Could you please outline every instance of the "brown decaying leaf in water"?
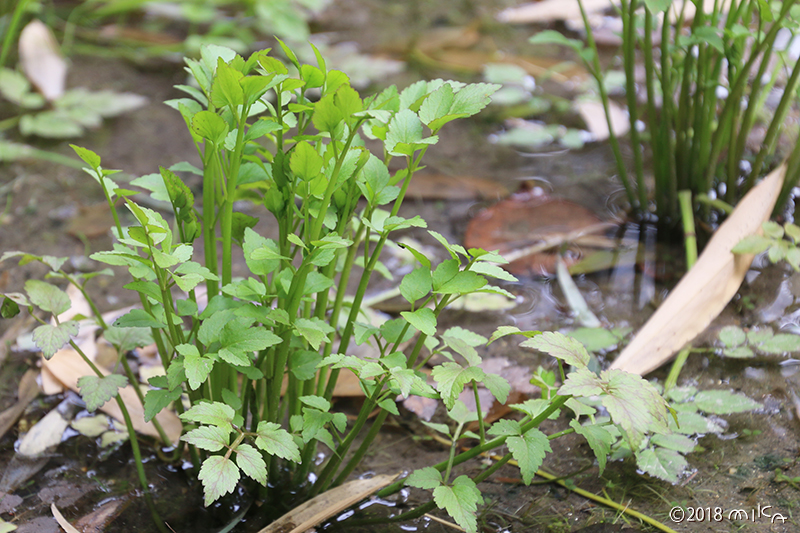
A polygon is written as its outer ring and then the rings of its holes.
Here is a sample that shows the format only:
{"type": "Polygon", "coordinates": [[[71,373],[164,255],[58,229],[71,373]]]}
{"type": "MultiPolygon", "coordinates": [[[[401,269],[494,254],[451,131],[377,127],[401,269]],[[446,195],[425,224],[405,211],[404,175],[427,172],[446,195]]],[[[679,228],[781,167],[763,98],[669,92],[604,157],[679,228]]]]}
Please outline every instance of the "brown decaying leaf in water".
{"type": "Polygon", "coordinates": [[[751,265],[754,256],[747,254],[735,255],[730,250],[744,237],[761,232],[761,224],[769,218],[781,189],[786,171],[786,162],[765,178],[741,200],[731,215],[716,231],[693,267],[683,278],[657,310],[613,363],[611,368],[643,375],[657,368],[705,329],[735,295],[751,265]]]}
{"type": "MultiPolygon", "coordinates": [[[[544,241],[569,234],[575,235],[586,229],[594,231],[602,221],[589,210],[579,205],[563,200],[526,192],[516,194],[480,212],[469,224],[465,233],[464,243],[467,248],[477,247],[487,250],[498,250],[502,254],[512,253],[516,250],[544,241]]],[[[555,253],[543,253],[529,254],[504,266],[508,271],[519,275],[539,275],[555,272],[555,253]]],[[[571,247],[572,254],[565,259],[568,265],[577,261],[581,256],[579,248],[571,247]]]]}
{"type": "Polygon", "coordinates": [[[100,237],[109,233],[110,229],[114,224],[112,216],[107,203],[103,202],[79,207],[77,215],[71,219],[66,232],[71,235],[79,238],[82,237],[93,238],[100,237]]]}
{"type": "Polygon", "coordinates": [[[496,182],[472,176],[451,176],[440,174],[421,173],[415,175],[409,186],[405,197],[416,198],[427,200],[495,200],[506,197],[509,192],[507,188],[496,182]]]}
{"type": "Polygon", "coordinates": [[[0,413],[0,439],[14,425],[30,402],[37,397],[40,391],[36,381],[38,374],[37,370],[28,370],[21,379],[18,388],[18,398],[17,403],[0,413]]]}

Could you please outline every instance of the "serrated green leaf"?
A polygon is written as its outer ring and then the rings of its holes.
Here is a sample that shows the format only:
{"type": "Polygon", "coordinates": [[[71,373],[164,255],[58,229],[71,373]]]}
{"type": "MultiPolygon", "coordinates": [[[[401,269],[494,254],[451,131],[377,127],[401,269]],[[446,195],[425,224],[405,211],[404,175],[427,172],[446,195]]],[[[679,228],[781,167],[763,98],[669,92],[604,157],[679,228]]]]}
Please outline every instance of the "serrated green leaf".
{"type": "Polygon", "coordinates": [[[215,452],[220,450],[230,444],[230,432],[215,426],[204,426],[191,430],[181,437],[181,440],[204,450],[215,452]]]}
{"type": "Polygon", "coordinates": [[[743,344],[746,340],[746,334],[742,329],[736,326],[726,326],[720,331],[719,336],[720,341],[727,347],[734,347],[743,344]]]}
{"type": "Polygon", "coordinates": [[[625,434],[633,450],[637,449],[645,434],[649,432],[665,432],[667,421],[666,403],[652,384],[646,381],[639,376],[615,369],[602,372],[600,377],[603,382],[604,393],[601,398],[602,403],[609,412],[614,422],[625,434]]]}
{"type": "Polygon", "coordinates": [[[330,402],[321,396],[311,395],[306,396],[302,396],[299,398],[302,403],[309,406],[319,410],[325,412],[329,411],[331,406],[330,402]]]}
{"type": "Polygon", "coordinates": [[[247,444],[240,444],[236,449],[236,462],[238,466],[244,474],[252,478],[263,486],[266,486],[267,480],[267,469],[266,464],[261,455],[255,448],[247,444]]]}
{"type": "Polygon", "coordinates": [[[576,339],[568,337],[558,332],[545,332],[521,343],[521,346],[535,349],[562,360],[569,365],[580,369],[586,367],[590,361],[590,357],[584,345],[576,339]]]}
{"type": "Polygon", "coordinates": [[[420,308],[413,312],[402,311],[400,315],[413,326],[424,334],[431,336],[436,335],[436,317],[433,311],[428,308],[420,308]]]}
{"type": "Polygon", "coordinates": [[[281,259],[286,259],[280,253],[277,243],[270,239],[266,239],[250,228],[246,228],[244,232],[243,249],[244,257],[248,267],[253,274],[260,276],[265,276],[272,273],[279,268],[281,259]]]}
{"type": "Polygon", "coordinates": [[[486,373],[483,379],[484,386],[488,389],[500,404],[505,404],[508,398],[508,396],[511,390],[511,386],[505,378],[496,374],[486,373]]]}
{"type": "Polygon", "coordinates": [[[800,336],[794,334],[779,333],[756,347],[761,351],[770,354],[784,355],[790,353],[800,351],[800,336]]]}
{"type": "Polygon", "coordinates": [[[546,453],[552,451],[546,435],[536,428],[532,428],[521,436],[511,436],[506,440],[506,444],[520,468],[523,478],[524,483],[528,486],[542,463],[546,453]]]}
{"type": "Polygon", "coordinates": [[[501,267],[497,265],[483,261],[477,261],[470,267],[470,271],[505,281],[514,282],[518,282],[517,278],[501,267]]]}
{"type": "Polygon", "coordinates": [[[434,489],[442,484],[442,474],[433,467],[427,467],[415,470],[404,480],[406,485],[422,489],[434,489]]]}
{"type": "Polygon", "coordinates": [[[86,404],[87,410],[91,412],[96,410],[110,400],[117,396],[119,388],[127,386],[128,382],[127,377],[116,374],[110,374],[101,378],[97,376],[84,376],[78,379],[78,385],[82,398],[86,404]]]}
{"type": "Polygon", "coordinates": [[[655,477],[669,482],[674,484],[678,482],[681,476],[688,466],[685,458],[676,451],[659,447],[654,448],[648,448],[636,454],[637,458],[637,466],[643,471],[655,477]]]}
{"type": "Polygon", "coordinates": [[[447,408],[452,409],[459,395],[466,384],[474,380],[481,381],[485,375],[484,371],[478,367],[471,367],[463,368],[459,364],[452,362],[446,362],[433,368],[431,375],[438,385],[436,387],[440,394],[447,408]]]}
{"type": "Polygon", "coordinates": [[[307,350],[300,350],[292,353],[289,360],[289,367],[293,375],[300,381],[305,381],[314,378],[316,374],[317,365],[322,361],[322,357],[318,352],[307,350]]]}
{"type": "Polygon", "coordinates": [[[31,280],[25,281],[25,289],[31,302],[42,310],[58,315],[70,309],[71,305],[70,299],[66,293],[57,287],[48,283],[38,280],[31,280]]]}
{"type": "Polygon", "coordinates": [[[452,486],[441,485],[435,488],[433,492],[434,500],[439,507],[447,511],[450,516],[468,533],[477,533],[477,504],[483,504],[483,499],[480,492],[475,484],[469,477],[462,475],[455,479],[452,486]]]}
{"type": "Polygon", "coordinates": [[[201,356],[196,346],[189,344],[182,344],[175,347],[178,352],[184,356],[184,371],[191,390],[197,390],[205,381],[212,370],[215,362],[212,358],[201,356]]]}
{"type": "Polygon", "coordinates": [[[319,176],[324,163],[323,159],[307,141],[302,141],[295,146],[290,157],[290,168],[294,174],[305,181],[309,181],[319,176]]]}
{"type": "Polygon", "coordinates": [[[599,474],[602,475],[607,462],[607,458],[615,439],[607,429],[601,426],[592,424],[586,425],[581,425],[576,419],[570,420],[570,425],[577,433],[585,438],[595,454],[598,461],[599,474]]]}
{"type": "Polygon", "coordinates": [[[610,331],[602,327],[594,328],[582,327],[568,333],[568,336],[577,340],[582,343],[589,352],[597,352],[611,348],[619,343],[620,339],[610,331]]]}
{"type": "Polygon", "coordinates": [[[454,95],[453,87],[449,84],[444,84],[436,90],[430,93],[421,104],[419,111],[419,117],[423,123],[434,129],[431,125],[434,121],[448,115],[454,100],[454,95]]]}
{"type": "Polygon", "coordinates": [[[521,436],[521,429],[519,421],[508,419],[501,419],[496,422],[488,429],[487,433],[496,436],[521,436]]]}
{"type": "Polygon", "coordinates": [[[415,151],[429,144],[435,144],[439,139],[435,136],[422,139],[422,123],[416,113],[408,109],[404,109],[395,114],[388,126],[385,143],[385,148],[390,155],[400,156],[413,154],[415,151]]]}
{"type": "Polygon", "coordinates": [[[138,347],[148,346],[153,343],[151,331],[147,328],[119,328],[114,326],[107,328],[103,335],[106,340],[113,345],[118,347],[121,354],[124,354],[138,347]]]}
{"type": "Polygon", "coordinates": [[[203,402],[194,405],[188,410],[181,414],[180,418],[185,421],[193,422],[212,425],[228,431],[232,431],[232,422],[235,416],[235,411],[228,405],[218,402],[203,402]]]}
{"type": "Polygon", "coordinates": [[[323,342],[327,342],[327,335],[335,331],[330,325],[320,319],[315,317],[310,319],[301,318],[296,320],[294,325],[295,329],[315,350],[319,349],[323,342]]]}
{"type": "Polygon", "coordinates": [[[113,325],[120,328],[135,327],[156,328],[158,329],[167,327],[167,325],[154,317],[142,309],[133,309],[126,314],[116,319],[113,325]]]}
{"type": "Polygon", "coordinates": [[[415,269],[404,277],[400,284],[399,290],[401,294],[408,302],[413,304],[419,299],[427,295],[432,290],[432,278],[430,268],[423,266],[415,269]]]}
{"type": "Polygon", "coordinates": [[[676,451],[683,454],[691,453],[697,446],[696,442],[692,439],[683,435],[675,433],[671,433],[669,434],[657,434],[652,436],[650,442],[654,445],[676,451]]]}
{"type": "Polygon", "coordinates": [[[478,290],[486,286],[486,279],[480,275],[470,270],[458,272],[457,274],[437,288],[435,292],[442,294],[467,294],[478,290]]]}
{"type": "Polygon", "coordinates": [[[203,463],[199,472],[198,479],[203,483],[204,491],[204,503],[206,507],[221,497],[233,491],[240,478],[240,473],[239,468],[235,465],[231,459],[223,456],[213,456],[207,458],[203,463]]]}
{"type": "Polygon", "coordinates": [[[772,245],[774,241],[765,237],[758,235],[752,235],[746,237],[737,243],[732,249],[732,253],[739,254],[758,254],[765,251],[772,245]]]}
{"type": "Polygon", "coordinates": [[[299,463],[301,460],[300,451],[292,436],[277,423],[261,421],[257,428],[256,445],[261,449],[272,455],[291,461],[299,463]]]}
{"type": "MultiPolygon", "coordinates": [[[[180,386],[170,390],[166,389],[152,390],[148,391],[145,396],[144,409],[144,418],[147,423],[155,417],[155,416],[174,402],[181,398],[182,392],[180,386]]],[[[170,368],[176,364],[174,363],[170,368]]]]}
{"type": "Polygon", "coordinates": [[[701,411],[712,414],[731,414],[750,411],[764,407],[762,404],[744,395],[722,390],[712,390],[710,391],[701,391],[696,394],[694,399],[694,403],[701,411]]]}
{"type": "Polygon", "coordinates": [[[49,324],[44,324],[34,329],[32,338],[37,347],[41,349],[43,354],[46,359],[50,359],[59,350],[70,341],[71,337],[77,335],[79,331],[79,326],[77,322],[73,321],[66,321],[56,326],[49,324]]]}
{"type": "Polygon", "coordinates": [[[18,304],[13,300],[4,294],[2,304],[0,304],[0,318],[7,319],[12,318],[16,316],[20,313],[20,309],[18,304]]]}
{"type": "Polygon", "coordinates": [[[718,423],[695,412],[677,411],[678,424],[676,427],[674,421],[670,421],[670,429],[681,434],[688,435],[715,433],[721,433],[725,430],[718,423]]]}
{"type": "Polygon", "coordinates": [[[194,133],[216,145],[219,145],[223,143],[228,133],[228,127],[224,120],[214,112],[203,110],[195,114],[192,119],[192,130],[194,133]]]}

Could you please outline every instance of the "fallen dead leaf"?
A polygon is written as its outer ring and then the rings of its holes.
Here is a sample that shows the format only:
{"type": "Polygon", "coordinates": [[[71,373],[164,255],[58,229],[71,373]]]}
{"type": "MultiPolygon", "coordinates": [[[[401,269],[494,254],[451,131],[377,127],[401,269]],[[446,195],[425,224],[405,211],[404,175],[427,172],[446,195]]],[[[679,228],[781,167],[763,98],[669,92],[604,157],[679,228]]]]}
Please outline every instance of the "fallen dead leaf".
{"type": "MultiPolygon", "coordinates": [[[[364,393],[360,385],[359,378],[350,369],[341,369],[333,392],[333,397],[363,397],[364,393]]],[[[286,392],[288,385],[288,376],[285,375],[283,380],[281,392],[282,396],[286,392]]]]}
{"type": "Polygon", "coordinates": [[[115,224],[111,214],[107,203],[101,202],[90,205],[79,207],[76,216],[71,219],[66,230],[67,233],[77,238],[83,237],[90,238],[95,238],[103,236],[109,233],[110,228],[115,224]]]}
{"type": "Polygon", "coordinates": [[[440,174],[431,174],[421,173],[414,176],[409,185],[406,195],[407,197],[427,200],[496,200],[506,197],[509,192],[507,188],[497,182],[472,176],[451,176],[440,174]]]}
{"type": "Polygon", "coordinates": [[[78,529],[73,526],[65,519],[56,506],[54,502],[51,505],[51,511],[54,517],[60,526],[64,529],[66,533],[81,533],[78,529]]]}
{"type": "Polygon", "coordinates": [[[495,63],[505,63],[517,65],[526,71],[526,73],[538,79],[547,77],[562,84],[572,80],[582,82],[589,79],[589,73],[581,66],[576,63],[546,57],[520,56],[505,54],[498,52],[488,52],[469,50],[460,50],[448,49],[432,55],[428,55],[416,49],[412,54],[419,60],[439,68],[476,74],[482,72],[486,64],[495,63]]]}
{"type": "Polygon", "coordinates": [[[21,68],[26,76],[48,101],[54,101],[64,94],[67,70],[67,64],[61,55],[59,46],[52,32],[45,24],[38,20],[33,20],[21,31],[19,39],[19,52],[21,68]]]}
{"type": "MultiPolygon", "coordinates": [[[[469,222],[463,243],[469,248],[475,247],[487,250],[497,250],[511,262],[505,268],[514,274],[525,275],[540,275],[554,272],[557,254],[546,251],[570,242],[579,245],[590,245],[591,240],[582,239],[584,235],[607,229],[608,225],[603,223],[593,212],[579,205],[560,199],[525,192],[517,194],[482,211],[469,222]]],[[[582,254],[581,249],[573,245],[566,259],[568,265],[577,262],[582,254]]]]}
{"type": "Polygon", "coordinates": [[[64,432],[69,425],[70,420],[67,420],[57,407],[48,413],[31,428],[25,435],[17,448],[17,453],[32,458],[39,457],[43,455],[46,451],[59,445],[64,432]]]}
{"type": "Polygon", "coordinates": [[[30,403],[38,396],[40,391],[37,382],[38,371],[30,369],[26,372],[21,379],[18,387],[17,402],[11,407],[0,413],[0,438],[2,438],[5,434],[16,422],[30,403]]]}
{"type": "Polygon", "coordinates": [[[107,527],[127,506],[131,501],[126,498],[118,498],[108,501],[92,512],[82,517],[75,522],[75,527],[84,533],[101,533],[105,531],[107,527]]]}
{"type": "MultiPolygon", "coordinates": [[[[77,352],[70,348],[66,348],[59,351],[49,360],[42,360],[43,368],[47,369],[58,381],[71,390],[78,392],[77,382],[80,377],[90,375],[95,375],[93,371],[77,352]]],[[[126,406],[136,431],[159,439],[158,433],[153,425],[144,421],[144,410],[132,386],[129,385],[119,390],[119,394],[126,406]]],[[[180,437],[183,426],[175,413],[168,411],[162,411],[156,418],[162,426],[166,434],[172,442],[176,442],[180,437]]],[[[112,400],[103,405],[100,409],[107,414],[120,421],[124,419],[116,401],[112,400]]]]}
{"type": "MultiPolygon", "coordinates": [[[[581,19],[581,13],[577,1],[551,0],[546,0],[539,2],[529,3],[501,11],[497,16],[497,21],[514,24],[545,23],[571,19],[581,19]]],[[[611,8],[613,4],[611,0],[584,0],[583,5],[588,15],[611,8]]]]}
{"type": "Polygon", "coordinates": [[[736,293],[750,267],[754,256],[745,254],[732,254],[731,249],[744,237],[761,232],[761,224],[769,218],[782,186],[787,167],[786,162],[773,171],[741,200],[731,215],[716,231],[691,270],[686,274],[661,305],[612,364],[611,368],[643,375],[659,367],[707,327],[736,293]]]}
{"type": "MultiPolygon", "coordinates": [[[[573,106],[586,124],[587,130],[593,135],[595,143],[607,140],[610,135],[608,124],[603,106],[601,102],[592,100],[579,100],[573,103],[573,106]]],[[[622,137],[630,130],[630,123],[627,111],[619,105],[612,101],[609,101],[609,108],[613,130],[616,137],[622,137]]]]}
{"type": "Polygon", "coordinates": [[[377,475],[367,479],[357,479],[325,492],[297,507],[265,528],[261,529],[258,533],[301,533],[318,524],[334,516],[363,499],[393,482],[399,475],[377,475]]]}
{"type": "Polygon", "coordinates": [[[440,50],[447,49],[467,49],[479,43],[481,39],[481,35],[478,29],[478,24],[472,24],[468,26],[450,27],[439,27],[426,30],[414,44],[415,48],[420,50],[427,54],[435,53],[440,50]]]}
{"type": "Polygon", "coordinates": [[[441,401],[435,399],[419,396],[409,396],[408,398],[404,399],[402,403],[404,408],[417,415],[418,418],[426,421],[430,421],[435,413],[441,401]]]}

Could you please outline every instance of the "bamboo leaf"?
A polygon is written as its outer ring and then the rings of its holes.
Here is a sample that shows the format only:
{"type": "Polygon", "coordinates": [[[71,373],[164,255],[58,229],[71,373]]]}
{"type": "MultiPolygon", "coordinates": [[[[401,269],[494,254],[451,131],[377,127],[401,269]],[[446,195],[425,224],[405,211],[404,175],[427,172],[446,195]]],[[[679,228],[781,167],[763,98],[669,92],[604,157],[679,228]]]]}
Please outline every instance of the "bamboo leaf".
{"type": "Polygon", "coordinates": [[[655,369],[668,360],[680,349],[708,326],[735,294],[748,271],[753,258],[751,254],[734,255],[731,250],[744,237],[761,231],[761,225],[770,215],[782,186],[787,167],[785,163],[770,174],[741,200],[732,214],[720,227],[709,242],[695,265],[683,278],[660,307],[642,328],[610,367],[642,375],[655,369]]]}

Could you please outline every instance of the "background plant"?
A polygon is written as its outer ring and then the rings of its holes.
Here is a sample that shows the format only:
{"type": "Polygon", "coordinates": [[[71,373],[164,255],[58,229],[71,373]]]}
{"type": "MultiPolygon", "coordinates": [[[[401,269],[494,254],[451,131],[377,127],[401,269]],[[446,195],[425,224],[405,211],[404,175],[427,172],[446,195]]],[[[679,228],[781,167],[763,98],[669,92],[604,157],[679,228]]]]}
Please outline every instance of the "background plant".
{"type": "MultiPolygon", "coordinates": [[[[159,172],[160,181],[142,180],[155,200],[168,200],[175,217],[171,220],[131,199],[135,194],[112,181],[116,171],[102,168],[100,156],[85,148],[73,147],[104,192],[115,220],[113,250],[92,254],[94,260],[127,268],[133,280],[124,286],[139,293],[142,305],[109,324],[97,322],[120,352],[155,341],[164,370],[141,400],[148,420],[174,406],[186,427],[180,443],[188,445],[208,505],[231,491],[244,475],[266,486],[268,478],[303,487],[308,498],[344,481],[358,466],[389,413],[397,413],[395,397],[413,394],[442,399],[457,427],[440,427],[453,441],[449,459],[385,490],[395,490],[405,483],[433,491],[433,502],[415,512],[439,505],[467,530],[476,531],[475,511],[482,498],[476,484],[514,457],[528,483],[550,449],[549,441],[572,431],[586,436],[599,458],[607,455],[613,425],[636,453],[648,433],[668,433],[666,404],[650,383],[621,371],[590,372],[588,354],[580,342],[558,335],[501,328],[490,340],[514,333],[532,337],[523,344],[547,353],[575,369],[568,377],[560,366],[560,388],[555,375],[539,378],[543,397],[515,406],[523,418],[487,425],[480,419],[475,435],[462,431],[471,416],[457,400],[463,390],[472,390],[481,413],[477,387],[482,384],[503,404],[511,388],[503,378],[482,371],[477,348],[490,341],[458,326],[439,333],[438,318],[450,301],[475,292],[509,293],[487,283],[487,278],[515,280],[497,265],[504,261],[495,253],[449,243],[434,230],[428,233],[443,246],[449,259],[437,263],[405,243],[418,264],[398,285],[412,309],[381,324],[372,324],[362,310],[364,295],[393,231],[427,226],[420,217],[404,218],[399,212],[410,181],[445,123],[473,115],[486,106],[497,86],[438,80],[418,82],[399,92],[394,86],[363,100],[342,71],[329,70],[316,48],[316,64],[301,64],[292,50],[281,44],[289,66],[262,50],[244,59],[229,48],[204,46],[199,60],[187,59],[187,69],[198,86],[179,86],[189,97],[167,102],[186,119],[203,168],[185,162],[159,172]],[[614,423],[573,427],[547,436],[537,427],[566,404],[579,416],[592,412],[575,399],[597,396],[614,423]],[[356,373],[366,398],[355,422],[348,426],[344,413],[332,411],[332,395],[341,369],[356,373]],[[453,475],[453,467],[503,444],[510,449],[504,460],[475,478],[453,475]],[[240,200],[256,201],[270,211],[278,236],[274,241],[252,230],[259,220],[233,210],[240,200]],[[191,172],[203,177],[202,212],[197,211],[193,194],[176,172],[191,172]],[[332,450],[313,483],[307,482],[320,444],[332,450]],[[419,369],[436,353],[447,359],[432,370],[433,387],[419,369]],[[373,357],[360,358],[348,354],[351,344],[373,344],[373,357]],[[235,279],[232,270],[234,260],[242,255],[250,275],[235,279]],[[479,444],[467,452],[456,453],[460,437],[476,438],[479,444]],[[382,145],[382,158],[365,149],[365,137],[382,145]],[[203,261],[193,261],[197,240],[202,240],[203,261]],[[359,273],[356,292],[348,296],[346,289],[359,273]],[[405,164],[392,173],[388,166],[395,158],[405,164]],[[380,412],[368,427],[368,415],[377,408],[380,412]],[[120,201],[129,213],[117,212],[120,201]]],[[[70,307],[66,294],[51,283],[32,280],[25,285],[26,294],[5,294],[3,316],[14,316],[20,305],[58,315],[70,307]]],[[[121,356],[125,376],[99,372],[79,382],[87,407],[94,410],[137,379],[121,356]]],[[[67,342],[77,333],[77,322],[55,320],[34,330],[34,340],[48,358],[67,342]]],[[[61,271],[62,260],[10,252],[2,257],[41,261],[84,293],[88,276],[74,277],[61,271]]]]}
{"type": "MultiPolygon", "coordinates": [[[[775,159],[778,139],[786,129],[786,116],[797,101],[797,85],[800,72],[797,61],[777,39],[792,34],[797,27],[798,8],[793,1],[771,2],[743,0],[724,5],[717,1],[709,12],[702,3],[692,2],[696,9],[690,24],[686,25],[689,2],[674,5],[670,0],[624,0],[619,9],[623,24],[622,49],[634,168],[631,178],[616,138],[610,139],[620,177],[632,208],[641,215],[655,212],[662,221],[677,221],[679,217],[678,190],[691,190],[694,194],[711,193],[732,204],[753,186],[775,159]],[[747,142],[760,120],[767,120],[766,136],[757,153],[747,152],[747,142]],[[637,61],[644,63],[646,102],[642,110],[638,104],[634,69],[637,61]],[[646,146],[652,158],[653,188],[647,186],[643,152],[639,146],[646,146]],[[775,109],[768,109],[765,103],[769,94],[780,86],[783,92],[775,109]],[[658,26],[659,16],[669,21],[658,26]]],[[[596,80],[608,116],[608,95],[604,85],[603,73],[589,22],[580,2],[587,33],[587,44],[550,31],[542,32],[530,39],[534,43],[554,42],[574,48],[596,80]]],[[[798,178],[798,149],[794,149],[779,206],[783,205],[798,178]]]]}

